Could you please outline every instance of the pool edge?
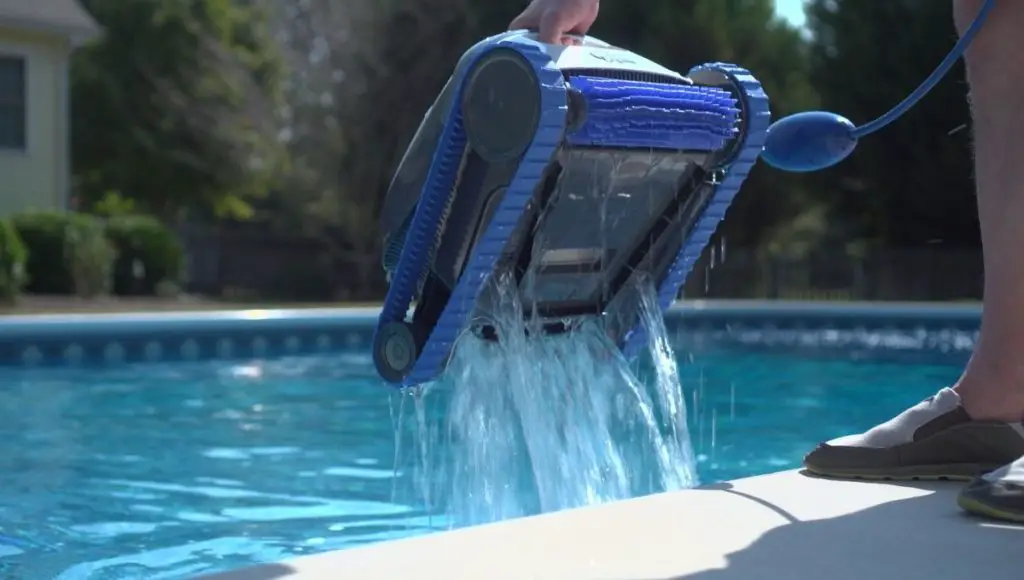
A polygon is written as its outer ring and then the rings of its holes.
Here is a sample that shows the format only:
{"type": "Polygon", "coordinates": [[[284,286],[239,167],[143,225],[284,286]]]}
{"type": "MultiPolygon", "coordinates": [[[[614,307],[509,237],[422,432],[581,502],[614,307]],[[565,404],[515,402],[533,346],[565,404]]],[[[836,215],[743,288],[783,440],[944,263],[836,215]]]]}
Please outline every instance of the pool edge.
{"type": "Polygon", "coordinates": [[[210,576],[203,580],[329,579],[376,580],[444,579],[449,580],[565,580],[582,579],[655,580],[821,580],[850,580],[868,578],[927,578],[934,580],[964,578],[983,570],[988,574],[1015,574],[1023,528],[996,527],[958,514],[955,503],[956,485],[945,483],[904,484],[830,481],[788,471],[671,493],[332,552],[210,576]]]}
{"type": "MultiPolygon", "coordinates": [[[[379,309],[365,305],[282,309],[241,309],[103,313],[27,314],[0,316],[0,367],[20,367],[106,365],[136,362],[202,361],[314,355],[370,350],[379,309]]],[[[980,324],[980,305],[955,303],[802,302],[731,300],[727,301],[692,300],[678,302],[665,316],[666,329],[674,345],[695,352],[710,343],[779,350],[812,348],[821,351],[860,349],[877,353],[890,347],[896,355],[937,355],[960,363],[972,352],[980,324]]]]}
{"type": "MultiPolygon", "coordinates": [[[[311,319],[340,318],[363,322],[375,319],[381,310],[376,306],[337,306],[308,308],[229,308],[205,310],[176,310],[117,312],[83,312],[0,314],[0,328],[13,324],[68,324],[105,322],[111,324],[157,323],[178,320],[219,320],[224,322],[275,319],[311,319]]],[[[979,317],[981,312],[981,303],[923,302],[868,302],[741,300],[698,300],[679,300],[667,311],[670,316],[714,312],[741,314],[756,312],[773,314],[790,313],[805,315],[870,314],[892,315],[906,313],[913,316],[940,317],[954,316],[979,317]]]]}

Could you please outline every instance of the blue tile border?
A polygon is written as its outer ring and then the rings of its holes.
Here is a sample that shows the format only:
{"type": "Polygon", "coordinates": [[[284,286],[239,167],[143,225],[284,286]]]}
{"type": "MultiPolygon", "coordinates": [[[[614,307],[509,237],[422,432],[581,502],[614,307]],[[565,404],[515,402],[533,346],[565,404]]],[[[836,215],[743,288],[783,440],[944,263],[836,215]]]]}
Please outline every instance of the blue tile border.
{"type": "Polygon", "coordinates": [[[114,314],[33,315],[0,317],[0,366],[80,366],[148,362],[195,361],[216,359],[231,360],[306,355],[365,349],[369,347],[376,316],[376,309],[338,309],[256,310],[114,314]]]}
{"type": "MultiPolygon", "coordinates": [[[[369,349],[377,308],[322,308],[316,309],[246,310],[111,314],[25,315],[0,317],[0,366],[108,365],[122,363],[244,359],[337,352],[369,349]]],[[[819,351],[868,351],[921,352],[965,356],[974,348],[980,319],[979,305],[709,301],[682,302],[668,313],[665,321],[675,343],[682,348],[696,348],[713,344],[754,348],[819,351]]]]}
{"type": "Polygon", "coordinates": [[[919,361],[947,364],[964,364],[977,342],[982,307],[975,304],[781,302],[733,301],[695,301],[678,306],[665,321],[676,347],[693,351],[721,346],[812,355],[838,354],[845,357],[919,361]]]}

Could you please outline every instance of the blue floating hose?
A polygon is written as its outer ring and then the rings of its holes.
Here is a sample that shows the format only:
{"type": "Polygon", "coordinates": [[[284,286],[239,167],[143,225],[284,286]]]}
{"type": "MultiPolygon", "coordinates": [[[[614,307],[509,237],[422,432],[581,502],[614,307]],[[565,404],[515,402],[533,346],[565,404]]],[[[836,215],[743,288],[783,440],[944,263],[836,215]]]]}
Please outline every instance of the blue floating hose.
{"type": "Polygon", "coordinates": [[[860,126],[856,126],[846,118],[836,113],[820,111],[801,112],[784,118],[772,124],[769,130],[762,156],[766,163],[778,169],[790,172],[811,172],[827,168],[839,163],[851,154],[861,138],[876,132],[899,118],[917,104],[948,72],[964,53],[982,27],[996,0],[986,0],[973,21],[950,52],[932,73],[906,98],[886,113],[875,119],[860,126]]]}

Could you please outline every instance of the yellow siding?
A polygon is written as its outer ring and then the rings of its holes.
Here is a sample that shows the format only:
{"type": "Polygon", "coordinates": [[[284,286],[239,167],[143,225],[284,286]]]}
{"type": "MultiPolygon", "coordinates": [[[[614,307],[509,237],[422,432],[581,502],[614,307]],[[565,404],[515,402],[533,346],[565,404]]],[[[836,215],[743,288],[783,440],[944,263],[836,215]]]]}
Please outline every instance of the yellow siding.
{"type": "Polygon", "coordinates": [[[67,70],[70,51],[70,46],[65,38],[38,33],[0,28],[0,53],[22,55],[27,59],[27,151],[21,152],[0,150],[0,215],[7,215],[28,209],[63,209],[67,207],[69,165],[68,140],[67,70]]]}

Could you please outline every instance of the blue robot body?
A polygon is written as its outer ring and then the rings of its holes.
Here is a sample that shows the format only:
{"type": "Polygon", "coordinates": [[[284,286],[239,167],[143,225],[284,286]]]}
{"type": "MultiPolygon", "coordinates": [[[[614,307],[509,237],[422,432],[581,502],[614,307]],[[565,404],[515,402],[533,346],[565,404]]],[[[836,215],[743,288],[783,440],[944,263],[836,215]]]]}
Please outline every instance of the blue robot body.
{"type": "Polygon", "coordinates": [[[553,46],[538,42],[532,32],[514,31],[486,39],[467,51],[426,116],[400,164],[386,198],[381,218],[389,287],[374,341],[374,361],[383,380],[398,387],[431,382],[443,373],[456,340],[477,315],[490,307],[485,289],[498,271],[514,276],[527,315],[548,332],[564,332],[585,316],[605,316],[609,334],[631,356],[643,343],[633,282],[641,276],[654,280],[662,309],[670,306],[761,151],[769,123],[768,101],[757,82],[744,70],[723,63],[698,67],[684,77],[640,56],[589,37],[581,37],[579,46],[553,46]]]}

